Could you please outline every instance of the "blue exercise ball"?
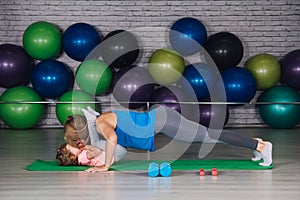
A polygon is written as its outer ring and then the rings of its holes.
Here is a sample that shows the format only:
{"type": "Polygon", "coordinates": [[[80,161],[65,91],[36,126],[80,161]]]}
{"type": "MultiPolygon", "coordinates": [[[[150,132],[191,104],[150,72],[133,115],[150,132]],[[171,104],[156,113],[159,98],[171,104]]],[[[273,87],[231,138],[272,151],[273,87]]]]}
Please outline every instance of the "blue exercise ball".
{"type": "Polygon", "coordinates": [[[191,55],[196,53],[201,50],[203,44],[206,42],[207,38],[207,32],[205,27],[202,22],[197,19],[190,17],[185,17],[175,21],[171,27],[169,34],[169,40],[172,47],[174,49],[182,55],[185,56],[191,55]]]}
{"type": "Polygon", "coordinates": [[[208,87],[209,88],[213,89],[215,87],[216,77],[216,71],[214,71],[212,67],[204,63],[195,63],[189,65],[185,67],[185,70],[182,77],[179,82],[179,85],[186,91],[191,94],[196,95],[197,99],[208,98],[210,95],[208,87]]]}
{"type": "Polygon", "coordinates": [[[256,84],[256,80],[252,74],[252,73],[247,70],[247,69],[240,67],[232,67],[225,70],[221,73],[221,77],[222,77],[228,102],[248,102],[255,96],[257,89],[256,84]]]}
{"type": "Polygon", "coordinates": [[[76,23],[67,28],[63,35],[63,46],[64,50],[69,57],[75,60],[79,61],[83,61],[87,56],[101,41],[102,34],[95,29],[92,25],[85,23],[76,23]]]}
{"type": "Polygon", "coordinates": [[[46,60],[37,64],[32,73],[32,77],[31,82],[33,87],[42,97],[49,98],[55,98],[59,97],[67,91],[72,83],[72,78],[70,72],[70,71],[67,66],[63,63],[59,61],[53,60],[46,60]]]}

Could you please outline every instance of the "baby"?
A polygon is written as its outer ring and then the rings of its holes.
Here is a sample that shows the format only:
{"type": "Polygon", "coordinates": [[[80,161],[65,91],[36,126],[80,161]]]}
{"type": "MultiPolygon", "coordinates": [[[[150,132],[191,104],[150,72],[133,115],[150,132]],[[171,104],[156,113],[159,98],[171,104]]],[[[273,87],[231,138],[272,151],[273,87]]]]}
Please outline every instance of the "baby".
{"type": "MultiPolygon", "coordinates": [[[[65,143],[60,146],[57,150],[56,159],[58,164],[62,166],[72,166],[77,165],[92,166],[103,166],[105,163],[105,152],[99,148],[91,145],[87,145],[81,149],[76,148],[70,145],[65,143]]],[[[112,162],[113,164],[114,160],[114,158],[112,162]]]]}

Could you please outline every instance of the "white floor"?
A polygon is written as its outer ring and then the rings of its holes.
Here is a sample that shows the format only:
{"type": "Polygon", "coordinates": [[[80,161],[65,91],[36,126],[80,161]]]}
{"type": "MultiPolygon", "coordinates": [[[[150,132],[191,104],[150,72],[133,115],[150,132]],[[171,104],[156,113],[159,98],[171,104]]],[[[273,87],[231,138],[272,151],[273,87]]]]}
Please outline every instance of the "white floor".
{"type": "MultiPolygon", "coordinates": [[[[36,159],[44,159],[53,160],[55,156],[55,149],[62,141],[62,129],[11,130],[7,129],[0,129],[0,157],[1,161],[0,184],[0,199],[7,200],[18,199],[22,200],[65,199],[79,200],[90,199],[107,199],[111,200],[118,199],[127,200],[144,199],[200,199],[204,200],[219,199],[225,200],[242,199],[260,199],[264,200],[269,199],[298,199],[300,194],[300,129],[278,130],[262,128],[234,129],[250,136],[259,136],[272,141],[274,145],[274,169],[270,170],[251,171],[221,171],[217,177],[208,176],[200,177],[197,171],[174,171],[171,177],[162,177],[152,178],[148,176],[146,171],[96,173],[92,174],[81,172],[34,172],[25,170],[24,167],[36,159]]],[[[233,147],[218,143],[213,150],[206,158],[211,159],[250,159],[251,151],[237,147],[233,147]]],[[[186,159],[197,159],[199,144],[193,144],[181,158],[186,159]]],[[[162,146],[168,139],[160,135],[155,142],[162,146]]],[[[125,159],[133,159],[129,156],[125,159]]]]}

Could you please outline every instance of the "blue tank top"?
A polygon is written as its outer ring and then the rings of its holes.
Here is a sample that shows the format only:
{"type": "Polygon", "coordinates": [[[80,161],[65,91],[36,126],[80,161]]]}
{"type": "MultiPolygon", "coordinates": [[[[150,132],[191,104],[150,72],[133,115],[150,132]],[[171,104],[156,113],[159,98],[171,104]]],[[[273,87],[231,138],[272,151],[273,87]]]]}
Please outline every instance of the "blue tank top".
{"type": "Polygon", "coordinates": [[[151,151],[155,151],[154,140],[154,129],[156,117],[156,113],[155,109],[148,112],[140,112],[124,110],[112,110],[117,116],[117,121],[116,132],[118,139],[118,144],[126,147],[151,151]]]}

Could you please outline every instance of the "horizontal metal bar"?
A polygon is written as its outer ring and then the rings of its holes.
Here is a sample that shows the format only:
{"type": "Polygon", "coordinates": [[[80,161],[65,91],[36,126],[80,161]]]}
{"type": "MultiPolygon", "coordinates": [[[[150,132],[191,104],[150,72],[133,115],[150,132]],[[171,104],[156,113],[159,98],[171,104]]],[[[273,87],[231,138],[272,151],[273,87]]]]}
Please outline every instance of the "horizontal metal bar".
{"type": "Polygon", "coordinates": [[[155,101],[141,101],[127,102],[123,101],[117,102],[112,102],[106,101],[108,102],[92,101],[64,101],[66,102],[60,101],[0,101],[0,104],[91,104],[110,105],[131,104],[179,104],[196,105],[200,105],[204,104],[211,105],[239,105],[243,104],[258,105],[280,104],[285,104],[300,105],[300,102],[188,102],[180,101],[176,102],[172,101],[167,102],[155,101]]]}

